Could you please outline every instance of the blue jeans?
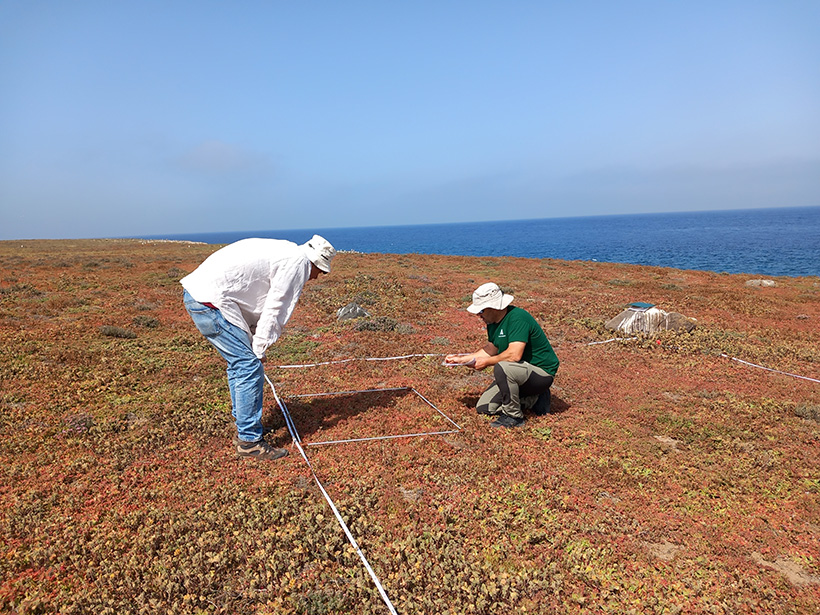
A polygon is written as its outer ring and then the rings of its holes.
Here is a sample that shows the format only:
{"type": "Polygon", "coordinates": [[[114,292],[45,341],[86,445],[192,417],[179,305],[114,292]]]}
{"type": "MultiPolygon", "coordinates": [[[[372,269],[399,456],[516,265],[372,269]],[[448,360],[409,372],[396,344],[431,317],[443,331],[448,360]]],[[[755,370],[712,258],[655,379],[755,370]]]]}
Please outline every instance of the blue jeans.
{"type": "Polygon", "coordinates": [[[253,352],[250,337],[243,329],[227,321],[217,309],[210,308],[196,301],[185,291],[183,295],[184,304],[196,327],[219,352],[227,362],[227,373],[232,405],[232,413],[235,420],[239,439],[248,442],[254,442],[262,439],[263,429],[261,421],[264,384],[264,366],[253,352]]]}

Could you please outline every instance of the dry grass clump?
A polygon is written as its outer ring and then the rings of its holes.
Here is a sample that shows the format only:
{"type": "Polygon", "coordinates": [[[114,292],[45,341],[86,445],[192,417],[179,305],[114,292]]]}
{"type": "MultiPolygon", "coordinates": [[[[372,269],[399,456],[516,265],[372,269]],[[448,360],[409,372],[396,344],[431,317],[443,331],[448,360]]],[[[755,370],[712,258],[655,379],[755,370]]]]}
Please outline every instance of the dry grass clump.
{"type": "Polygon", "coordinates": [[[133,339],[137,337],[135,332],[121,327],[109,325],[104,325],[99,328],[100,333],[105,336],[126,339],[133,339]]]}
{"type": "Polygon", "coordinates": [[[802,403],[797,406],[794,413],[799,417],[815,421],[820,422],[820,405],[814,404],[802,403]]]}
{"type": "Polygon", "coordinates": [[[390,331],[394,331],[398,325],[398,321],[392,318],[384,316],[381,316],[370,319],[363,320],[356,325],[356,329],[359,331],[380,331],[385,332],[390,331]]]}

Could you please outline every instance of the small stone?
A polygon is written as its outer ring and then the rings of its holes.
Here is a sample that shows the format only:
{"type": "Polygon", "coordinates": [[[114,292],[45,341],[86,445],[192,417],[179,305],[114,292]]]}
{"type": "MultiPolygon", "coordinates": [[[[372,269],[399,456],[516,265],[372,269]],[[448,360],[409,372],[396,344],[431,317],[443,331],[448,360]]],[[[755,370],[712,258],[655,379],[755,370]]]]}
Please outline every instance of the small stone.
{"type": "Polygon", "coordinates": [[[337,311],[337,320],[341,321],[363,317],[368,317],[370,314],[355,302],[351,302],[351,303],[342,308],[337,311]]]}
{"type": "Polygon", "coordinates": [[[405,501],[416,502],[420,500],[424,492],[424,490],[420,488],[410,489],[406,489],[403,487],[399,487],[399,491],[405,501]]]}

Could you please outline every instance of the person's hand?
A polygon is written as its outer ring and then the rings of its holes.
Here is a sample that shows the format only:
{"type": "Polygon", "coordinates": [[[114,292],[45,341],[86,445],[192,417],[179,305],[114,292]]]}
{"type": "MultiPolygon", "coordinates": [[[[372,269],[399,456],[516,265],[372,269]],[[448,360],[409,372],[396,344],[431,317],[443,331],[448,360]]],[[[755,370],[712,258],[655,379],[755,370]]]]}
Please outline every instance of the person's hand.
{"type": "Polygon", "coordinates": [[[480,355],[475,357],[475,363],[473,368],[477,370],[481,370],[490,365],[490,356],[482,356],[480,355]]]}
{"type": "Polygon", "coordinates": [[[464,362],[465,356],[457,354],[450,354],[445,356],[445,362],[449,363],[459,364],[464,362]]]}
{"type": "Polygon", "coordinates": [[[259,358],[260,362],[264,364],[266,361],[267,360],[266,355],[263,355],[263,356],[259,358]]]}

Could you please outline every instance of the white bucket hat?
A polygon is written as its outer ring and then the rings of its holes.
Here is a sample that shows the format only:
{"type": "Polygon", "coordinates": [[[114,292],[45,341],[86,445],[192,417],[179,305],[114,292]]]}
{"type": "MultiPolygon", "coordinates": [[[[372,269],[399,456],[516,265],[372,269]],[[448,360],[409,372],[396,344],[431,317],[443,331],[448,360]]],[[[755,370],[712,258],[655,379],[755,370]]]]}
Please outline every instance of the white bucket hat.
{"type": "Polygon", "coordinates": [[[336,252],[335,248],[325,239],[318,235],[314,235],[311,240],[302,245],[309,260],[321,270],[326,273],[329,273],[331,269],[331,259],[335,256],[336,252]]]}
{"type": "Polygon", "coordinates": [[[514,296],[503,293],[496,283],[485,283],[476,289],[472,296],[472,303],[466,310],[473,314],[477,314],[487,308],[497,309],[500,310],[506,308],[512,303],[514,296]]]}

